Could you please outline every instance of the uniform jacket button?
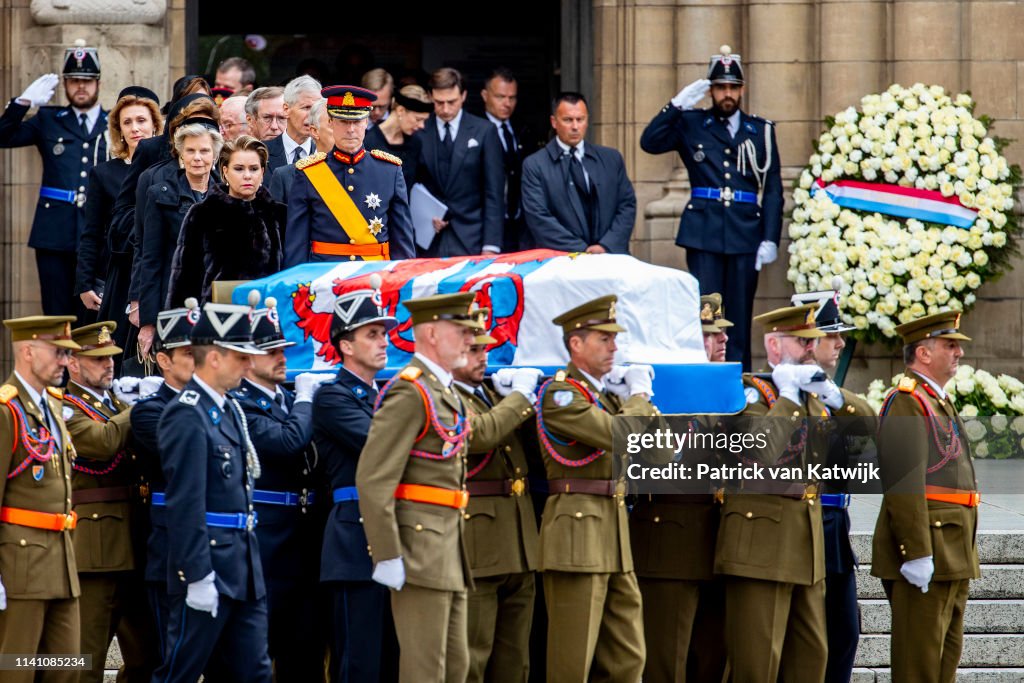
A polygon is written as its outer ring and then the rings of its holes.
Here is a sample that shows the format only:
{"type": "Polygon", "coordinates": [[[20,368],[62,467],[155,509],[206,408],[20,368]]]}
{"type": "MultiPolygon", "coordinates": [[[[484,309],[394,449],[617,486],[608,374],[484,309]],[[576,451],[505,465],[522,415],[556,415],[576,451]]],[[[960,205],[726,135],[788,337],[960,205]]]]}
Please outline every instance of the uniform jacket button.
{"type": "Polygon", "coordinates": [[[217,543],[216,539],[211,539],[210,541],[210,545],[212,546],[216,546],[217,544],[217,543]]]}

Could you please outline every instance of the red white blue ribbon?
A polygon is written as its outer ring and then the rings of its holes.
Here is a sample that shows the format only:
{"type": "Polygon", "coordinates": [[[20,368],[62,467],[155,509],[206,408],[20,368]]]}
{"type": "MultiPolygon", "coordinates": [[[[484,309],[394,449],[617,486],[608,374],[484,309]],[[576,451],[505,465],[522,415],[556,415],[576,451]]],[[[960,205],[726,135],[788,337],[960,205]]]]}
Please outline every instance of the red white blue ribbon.
{"type": "Polygon", "coordinates": [[[827,185],[819,177],[811,189],[812,196],[823,190],[833,202],[841,207],[947,225],[967,229],[973,226],[978,211],[963,206],[957,197],[946,197],[939,191],[904,187],[895,185],[849,180],[835,181],[827,185]]]}

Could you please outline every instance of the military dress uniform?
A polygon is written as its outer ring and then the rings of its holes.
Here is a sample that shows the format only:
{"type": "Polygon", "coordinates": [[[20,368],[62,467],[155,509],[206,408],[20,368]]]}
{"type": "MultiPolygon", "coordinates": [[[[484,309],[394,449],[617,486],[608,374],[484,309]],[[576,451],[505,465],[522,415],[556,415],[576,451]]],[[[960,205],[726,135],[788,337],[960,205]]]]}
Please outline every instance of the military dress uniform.
{"type": "MultiPolygon", "coordinates": [[[[898,386],[888,394],[880,412],[879,463],[885,492],[874,533],[871,575],[881,578],[892,610],[891,662],[893,681],[955,682],[963,641],[963,620],[970,580],[980,577],[977,543],[978,506],[980,501],[969,442],[964,433],[964,426],[952,401],[922,374],[908,369],[898,386]],[[931,556],[934,570],[925,593],[901,574],[904,563],[931,556]]],[[[896,328],[906,344],[935,337],[969,341],[959,330],[960,314],[946,311],[905,323],[896,328]]]]}
{"type": "MultiPolygon", "coordinates": [[[[116,633],[123,660],[122,679],[148,683],[159,661],[157,634],[146,596],[143,572],[143,549],[148,531],[149,486],[136,455],[131,449],[130,407],[107,392],[100,394],[72,380],[63,393],[63,417],[75,445],[77,457],[73,464],[73,505],[79,521],[73,537],[81,590],[79,604],[82,639],[81,652],[93,655],[92,670],[83,671],[80,681],[102,682],[108,646],[116,633]]],[[[105,321],[72,330],[72,338],[81,347],[76,356],[104,357],[122,353],[111,337],[117,323],[105,321]]]]}
{"type": "MultiPolygon", "coordinates": [[[[72,509],[71,467],[75,451],[61,415],[61,389],[47,388],[41,395],[13,372],[0,389],[0,529],[0,579],[6,592],[6,609],[0,611],[0,654],[77,654],[80,638],[78,600],[80,589],[71,534],[78,520],[72,509]]],[[[3,321],[11,332],[13,341],[44,340],[60,348],[77,348],[70,335],[71,316],[37,316],[3,321]]],[[[80,675],[76,670],[35,672],[27,669],[20,671],[5,671],[3,679],[11,683],[52,682],[76,683],[80,675]]]]}
{"type": "MultiPolygon", "coordinates": [[[[370,260],[395,260],[415,257],[412,222],[409,211],[408,192],[401,169],[401,160],[386,151],[360,149],[352,155],[335,148],[328,154],[320,152],[295,163],[297,172],[288,196],[288,218],[284,246],[284,267],[315,261],[370,260]]],[[[328,101],[327,107],[330,117],[346,120],[366,119],[375,96],[372,92],[349,86],[332,86],[321,91],[328,101]]]]}
{"type": "MultiPolygon", "coordinates": [[[[98,164],[108,160],[107,112],[101,108],[98,117],[90,129],[83,130],[79,111],[70,106],[42,106],[30,120],[23,120],[31,108],[12,98],[0,119],[0,148],[37,147],[43,164],[43,177],[27,245],[35,250],[43,312],[49,315],[84,313],[74,293],[78,241],[86,224],[85,203],[90,172],[98,164]]],[[[66,49],[63,76],[78,78],[100,78],[99,61],[95,48],[74,47],[66,49]]]]}
{"type": "MultiPolygon", "coordinates": [[[[642,149],[652,155],[676,151],[686,168],[691,186],[691,197],[681,217],[676,245],[686,248],[688,270],[697,278],[702,292],[721,292],[726,306],[735,317],[727,352],[728,361],[742,361],[745,371],[750,369],[751,320],[758,275],[755,256],[760,244],[765,241],[779,243],[782,225],[783,199],[779,154],[773,122],[737,110],[738,121],[735,133],[710,109],[681,110],[669,103],[656,115],[643,132],[640,143],[642,149]]],[[[712,83],[726,82],[743,83],[743,75],[738,55],[715,55],[707,74],[712,83]],[[727,71],[723,65],[725,59],[732,60],[727,71]]]]}

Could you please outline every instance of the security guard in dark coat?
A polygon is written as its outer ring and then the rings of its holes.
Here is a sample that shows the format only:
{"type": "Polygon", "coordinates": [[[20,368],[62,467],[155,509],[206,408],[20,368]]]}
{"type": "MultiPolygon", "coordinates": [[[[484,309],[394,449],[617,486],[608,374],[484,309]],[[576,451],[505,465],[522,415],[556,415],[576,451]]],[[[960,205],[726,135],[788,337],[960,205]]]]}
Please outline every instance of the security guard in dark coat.
{"type": "MultiPolygon", "coordinates": [[[[312,447],[312,398],[319,384],[334,377],[328,374],[303,373],[295,377],[295,393],[282,386],[286,378],[285,348],[295,345],[285,339],[279,322],[276,298],[268,297],[265,308],[255,311],[252,325],[254,344],[267,355],[253,357],[253,366],[238,388],[228,393],[241,405],[246,417],[251,438],[260,459],[262,474],[252,495],[259,521],[256,531],[267,592],[269,650],[277,679],[283,681],[323,681],[326,640],[318,618],[322,602],[317,590],[323,524],[314,487],[318,466],[316,451],[312,447]]],[[[258,303],[258,292],[252,292],[250,304],[258,303]]]]}
{"type": "Polygon", "coordinates": [[[369,112],[376,95],[371,91],[351,86],[333,86],[322,89],[336,146],[329,154],[319,152],[296,163],[297,175],[289,192],[284,268],[311,261],[372,260],[396,260],[415,257],[415,247],[408,201],[408,191],[401,169],[401,160],[386,151],[364,149],[363,144],[369,112]]]}
{"type": "Polygon", "coordinates": [[[954,376],[963,351],[959,342],[971,340],[959,331],[961,314],[946,310],[899,325],[896,330],[904,341],[905,376],[886,398],[880,411],[879,464],[885,491],[873,538],[872,575],[881,578],[892,612],[891,664],[893,681],[927,681],[954,683],[963,643],[963,621],[970,580],[980,577],[977,543],[978,507],[980,500],[970,445],[957,409],[942,387],[954,376]]]}
{"type": "MultiPolygon", "coordinates": [[[[71,465],[75,451],[61,415],[61,390],[55,388],[62,380],[70,351],[79,348],[70,337],[72,316],[34,316],[4,321],[14,343],[14,371],[0,388],[0,654],[77,654],[80,640],[78,600],[80,589],[71,535],[78,519],[72,509],[71,465]]],[[[79,670],[37,672],[26,667],[18,671],[3,671],[4,683],[77,683],[79,670]]]]}
{"type": "Polygon", "coordinates": [[[676,244],[686,248],[688,270],[699,280],[701,292],[722,292],[724,305],[732,314],[735,326],[730,333],[727,360],[742,362],[745,370],[750,370],[750,323],[760,267],[775,260],[782,227],[783,199],[779,157],[773,122],[741,112],[744,78],[739,55],[731,54],[729,46],[721,46],[722,54],[713,56],[706,79],[695,81],[676,95],[648,125],[640,138],[641,149],[653,155],[676,151],[686,167],[692,189],[691,198],[681,218],[676,244]],[[710,88],[713,108],[693,109],[710,88]]]}
{"type": "Polygon", "coordinates": [[[355,480],[356,468],[369,431],[379,390],[374,377],[386,364],[389,332],[398,322],[381,308],[379,276],[371,276],[371,289],[348,292],[336,299],[331,326],[331,342],[337,349],[342,362],[335,381],[323,385],[314,398],[314,443],[326,469],[333,505],[324,534],[320,578],[329,592],[332,619],[331,640],[331,679],[332,683],[390,682],[398,679],[398,644],[393,622],[388,588],[372,580],[372,563],[359,509],[355,480]]]}
{"type": "Polygon", "coordinates": [[[226,662],[229,680],[269,683],[273,678],[267,648],[267,617],[266,594],[255,528],[258,521],[251,492],[262,470],[248,432],[246,419],[239,404],[226,393],[238,385],[251,363],[249,355],[265,353],[253,346],[249,306],[207,303],[191,333],[196,372],[176,400],[169,403],[160,421],[158,443],[167,484],[164,499],[168,529],[168,586],[170,610],[164,662],[154,676],[155,683],[196,682],[214,651],[226,662]]]}
{"type": "Polygon", "coordinates": [[[11,100],[0,119],[0,148],[35,146],[39,151],[43,164],[43,175],[28,245],[35,250],[43,311],[48,315],[77,314],[82,322],[85,309],[74,295],[74,279],[76,271],[77,244],[86,222],[85,204],[89,174],[93,167],[108,159],[107,112],[97,104],[100,70],[98,52],[79,39],[75,46],[65,50],[63,73],[65,92],[70,103],[66,106],[45,106],[53,96],[59,78],[54,74],[47,74],[34,81],[19,98],[11,100]],[[24,117],[33,106],[39,108],[35,116],[25,122],[24,117]]]}
{"type": "Polygon", "coordinates": [[[103,321],[72,330],[72,338],[81,347],[68,363],[69,381],[63,396],[63,415],[78,456],[74,463],[72,504],[80,520],[74,538],[82,594],[79,602],[82,631],[81,651],[92,656],[93,668],[82,672],[81,682],[102,682],[107,651],[113,636],[117,636],[123,660],[122,674],[125,681],[149,682],[160,658],[155,624],[149,609],[143,577],[144,548],[148,532],[149,484],[136,454],[131,448],[130,406],[111,393],[114,369],[113,356],[122,353],[111,337],[117,325],[112,321],[103,321]]]}

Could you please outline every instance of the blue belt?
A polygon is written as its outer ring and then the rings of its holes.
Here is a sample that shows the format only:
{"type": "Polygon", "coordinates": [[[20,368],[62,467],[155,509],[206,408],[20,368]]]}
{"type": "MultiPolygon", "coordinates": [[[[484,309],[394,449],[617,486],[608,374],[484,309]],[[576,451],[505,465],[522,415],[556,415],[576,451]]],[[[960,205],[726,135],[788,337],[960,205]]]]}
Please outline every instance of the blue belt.
{"type": "Polygon", "coordinates": [[[820,504],[825,507],[832,507],[845,509],[849,507],[851,500],[851,495],[847,493],[840,494],[820,494],[820,504]]]}
{"type": "Polygon", "coordinates": [[[337,488],[332,491],[332,497],[335,504],[343,502],[356,501],[359,499],[357,488],[353,486],[349,486],[347,487],[341,487],[337,488]]]}
{"type": "Polygon", "coordinates": [[[41,198],[54,200],[74,204],[79,203],[79,193],[70,190],[66,190],[45,186],[41,186],[39,192],[41,198]]]}
{"type": "MultiPolygon", "coordinates": [[[[256,526],[258,522],[258,516],[256,512],[248,513],[236,512],[238,513],[228,513],[206,512],[206,522],[207,526],[238,529],[250,529],[256,526]]],[[[154,492],[151,497],[151,504],[155,506],[166,506],[166,493],[154,492]]]]}
{"type": "Polygon", "coordinates": [[[303,506],[312,505],[315,500],[315,493],[311,491],[306,493],[281,492],[277,491],[259,490],[254,490],[252,497],[254,503],[288,506],[303,506]]]}
{"type": "Polygon", "coordinates": [[[735,191],[730,188],[723,189],[704,187],[693,187],[691,193],[692,198],[698,198],[722,201],[731,201],[756,204],[758,203],[758,197],[756,193],[741,191],[735,191]]]}

